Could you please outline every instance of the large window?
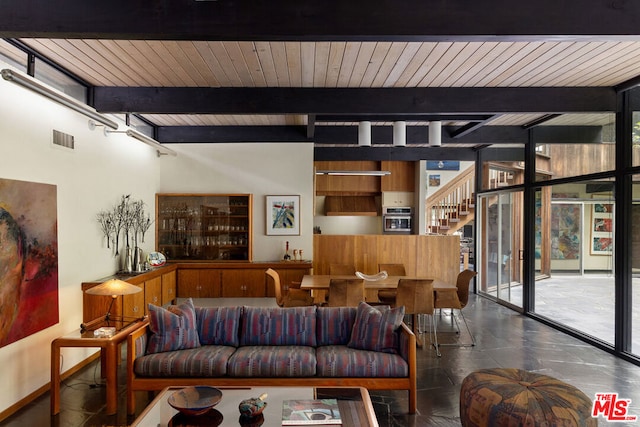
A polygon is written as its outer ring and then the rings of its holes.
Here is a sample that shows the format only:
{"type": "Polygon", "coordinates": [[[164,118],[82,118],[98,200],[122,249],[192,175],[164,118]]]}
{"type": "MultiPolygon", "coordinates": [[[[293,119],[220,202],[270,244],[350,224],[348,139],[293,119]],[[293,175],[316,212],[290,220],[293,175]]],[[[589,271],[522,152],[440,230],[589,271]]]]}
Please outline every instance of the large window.
{"type": "Polygon", "coordinates": [[[614,340],[615,278],[613,265],[614,231],[615,224],[614,217],[615,205],[613,184],[612,180],[589,180],[544,187],[536,192],[536,214],[535,221],[536,259],[535,312],[552,320],[611,344],[614,340]]]}
{"type": "Polygon", "coordinates": [[[4,40],[0,39],[0,60],[1,60],[13,66],[17,69],[23,72],[26,72],[27,66],[27,54],[22,51],[4,40]]]}
{"type": "Polygon", "coordinates": [[[533,130],[534,139],[536,143],[536,161],[537,181],[573,177],[615,170],[615,116],[612,112],[599,114],[566,114],[549,121],[533,130]]]}
{"type": "Polygon", "coordinates": [[[631,215],[631,229],[629,234],[631,242],[630,264],[632,281],[631,283],[632,307],[632,341],[631,352],[640,356],[640,175],[633,175],[631,215]]]}

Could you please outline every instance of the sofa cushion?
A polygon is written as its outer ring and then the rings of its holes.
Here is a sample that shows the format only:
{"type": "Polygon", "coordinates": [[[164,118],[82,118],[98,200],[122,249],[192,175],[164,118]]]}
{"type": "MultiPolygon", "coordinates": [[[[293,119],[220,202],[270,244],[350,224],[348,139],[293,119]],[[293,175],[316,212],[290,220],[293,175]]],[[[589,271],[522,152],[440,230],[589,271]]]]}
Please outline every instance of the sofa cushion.
{"type": "Polygon", "coordinates": [[[240,343],[241,346],[264,345],[289,345],[316,346],[316,306],[309,307],[274,308],[260,307],[243,307],[240,343]]]}
{"type": "Polygon", "coordinates": [[[409,368],[408,364],[400,355],[373,351],[353,349],[342,345],[334,345],[316,348],[316,358],[317,362],[316,371],[318,377],[373,377],[396,378],[407,377],[409,374],[409,368]]]}
{"type": "Polygon", "coordinates": [[[349,342],[356,314],[356,307],[317,307],[317,346],[334,345],[345,345],[349,342]]]}
{"type": "Polygon", "coordinates": [[[316,375],[316,361],[315,348],[307,346],[287,345],[277,346],[247,346],[239,347],[229,360],[228,367],[228,375],[234,377],[311,377],[316,375]]]}
{"type": "Polygon", "coordinates": [[[239,344],[239,336],[240,320],[243,308],[239,307],[196,307],[196,319],[199,338],[201,345],[224,345],[237,347],[239,344]]]}
{"type": "Polygon", "coordinates": [[[350,340],[347,345],[349,348],[377,351],[389,353],[397,353],[398,349],[398,341],[397,330],[400,326],[404,317],[404,306],[391,309],[387,306],[383,306],[373,307],[362,301],[358,306],[350,340]]]}
{"type": "Polygon", "coordinates": [[[197,348],[150,354],[136,358],[134,366],[134,370],[137,375],[149,377],[218,377],[227,375],[227,364],[229,359],[235,350],[235,347],[225,346],[202,346],[197,348]]]}
{"type": "Polygon", "coordinates": [[[147,346],[146,352],[147,354],[200,347],[200,344],[196,324],[195,306],[190,298],[178,306],[170,305],[166,309],[152,304],[148,304],[149,325],[151,332],[147,346]]]}

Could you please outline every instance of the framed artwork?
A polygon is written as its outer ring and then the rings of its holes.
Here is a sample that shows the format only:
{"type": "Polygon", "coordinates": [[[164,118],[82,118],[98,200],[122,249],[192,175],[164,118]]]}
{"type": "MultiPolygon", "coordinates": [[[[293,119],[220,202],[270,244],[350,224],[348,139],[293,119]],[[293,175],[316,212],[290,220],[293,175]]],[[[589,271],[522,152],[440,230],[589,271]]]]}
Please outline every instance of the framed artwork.
{"type": "Polygon", "coordinates": [[[431,187],[435,187],[440,186],[440,175],[429,175],[429,186],[431,187]]]}
{"type": "Polygon", "coordinates": [[[460,161],[426,161],[426,170],[453,170],[458,171],[460,168],[460,161]]]}
{"type": "Polygon", "coordinates": [[[0,179],[0,347],[10,344],[53,325],[59,322],[58,291],[57,196],[57,189],[55,185],[5,179],[0,179]]]}
{"type": "Polygon", "coordinates": [[[579,259],[580,255],[581,235],[581,206],[578,204],[564,204],[554,203],[551,207],[551,259],[579,259]]]}
{"type": "MultiPolygon", "coordinates": [[[[590,251],[591,255],[607,255],[611,256],[613,253],[613,216],[614,204],[606,202],[598,202],[592,204],[591,227],[591,242],[590,251]]],[[[593,195],[593,197],[602,198],[598,195],[593,195]]]]}
{"type": "Polygon", "coordinates": [[[300,195],[285,195],[281,196],[273,195],[268,195],[266,198],[266,235],[300,235],[300,195]]]}

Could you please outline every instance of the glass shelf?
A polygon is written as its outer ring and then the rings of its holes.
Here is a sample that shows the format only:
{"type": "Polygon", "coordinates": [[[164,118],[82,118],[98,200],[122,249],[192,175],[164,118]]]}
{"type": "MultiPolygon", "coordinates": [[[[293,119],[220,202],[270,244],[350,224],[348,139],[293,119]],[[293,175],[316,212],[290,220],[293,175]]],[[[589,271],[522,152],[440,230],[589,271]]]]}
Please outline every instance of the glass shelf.
{"type": "Polygon", "coordinates": [[[252,194],[156,194],[156,243],[157,251],[161,252],[170,260],[241,260],[252,261],[252,194]]]}

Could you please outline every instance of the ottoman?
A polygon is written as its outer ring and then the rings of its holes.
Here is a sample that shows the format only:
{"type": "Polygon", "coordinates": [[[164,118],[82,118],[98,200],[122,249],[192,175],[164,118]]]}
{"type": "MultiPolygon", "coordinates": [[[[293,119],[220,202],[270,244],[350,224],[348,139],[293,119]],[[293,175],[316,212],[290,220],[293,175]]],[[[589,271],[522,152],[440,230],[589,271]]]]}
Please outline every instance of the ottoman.
{"type": "Polygon", "coordinates": [[[494,368],[474,371],[463,380],[460,395],[460,419],[463,427],[538,426],[550,427],[555,426],[567,427],[572,426],[582,427],[587,426],[597,426],[597,418],[591,418],[592,402],[585,394],[575,387],[551,377],[522,370],[494,368]]]}

